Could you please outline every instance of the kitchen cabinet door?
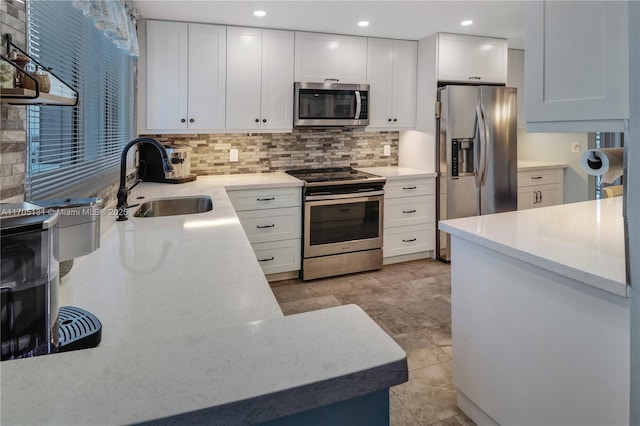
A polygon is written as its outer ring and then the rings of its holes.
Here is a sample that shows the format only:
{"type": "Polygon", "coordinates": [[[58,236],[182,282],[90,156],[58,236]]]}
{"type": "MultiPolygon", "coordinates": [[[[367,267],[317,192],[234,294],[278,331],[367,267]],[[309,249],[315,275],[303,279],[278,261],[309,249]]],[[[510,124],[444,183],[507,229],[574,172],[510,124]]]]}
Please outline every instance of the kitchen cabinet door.
{"type": "Polygon", "coordinates": [[[370,128],[382,129],[389,128],[414,128],[416,121],[417,59],[417,42],[408,41],[368,38],[367,68],[367,80],[370,85],[370,96],[373,100],[370,104],[370,128]]]}
{"type": "Polygon", "coordinates": [[[226,27],[214,25],[196,24],[189,24],[189,69],[188,80],[189,84],[188,105],[188,129],[206,129],[210,130],[225,129],[225,90],[226,68],[226,27]]]}
{"type": "Polygon", "coordinates": [[[538,1],[525,3],[525,50],[527,54],[525,65],[525,108],[528,131],[599,131],[624,132],[624,119],[629,119],[628,12],[628,2],[595,1],[571,2],[538,1]]]}
{"type": "Polygon", "coordinates": [[[515,87],[517,90],[517,128],[526,128],[526,124],[524,110],[524,99],[525,95],[524,88],[524,70],[525,54],[524,50],[514,49],[508,49],[508,72],[507,87],[515,87]]]}
{"type": "Polygon", "coordinates": [[[438,81],[445,82],[458,82],[484,84],[484,83],[505,84],[507,80],[508,46],[506,39],[502,39],[443,33],[438,33],[438,81]]]}
{"type": "Polygon", "coordinates": [[[294,39],[293,32],[234,27],[228,28],[227,74],[227,108],[226,129],[277,129],[286,130],[292,128],[294,39]]]}
{"type": "Polygon", "coordinates": [[[369,127],[374,128],[381,128],[392,127],[393,107],[393,94],[394,88],[393,73],[394,69],[393,46],[393,40],[387,39],[377,39],[369,38],[368,43],[367,66],[367,81],[370,86],[370,99],[374,99],[369,104],[369,127]]]}
{"type": "Polygon", "coordinates": [[[187,129],[188,107],[188,24],[159,21],[148,21],[146,25],[146,104],[146,125],[148,129],[160,130],[187,129]]]}
{"type": "Polygon", "coordinates": [[[226,27],[222,26],[155,21],[147,21],[146,29],[146,130],[161,132],[204,129],[211,130],[224,129],[225,120],[226,31],[226,27]]]}
{"type": "Polygon", "coordinates": [[[341,83],[361,84],[367,80],[367,38],[363,37],[347,36],[328,34],[300,32],[295,32],[295,81],[302,82],[315,82],[322,83],[326,81],[341,83]]]}
{"type": "Polygon", "coordinates": [[[550,168],[548,169],[530,169],[518,171],[518,210],[563,204],[564,171],[563,168],[550,168]]]}
{"type": "Polygon", "coordinates": [[[416,122],[417,71],[417,43],[412,41],[395,40],[394,43],[393,102],[394,120],[394,127],[405,128],[415,128],[416,122]]]}
{"type": "Polygon", "coordinates": [[[289,31],[262,30],[262,57],[261,124],[263,129],[291,130],[293,121],[293,94],[294,72],[294,33],[289,31]]]}
{"type": "Polygon", "coordinates": [[[254,28],[229,27],[227,45],[227,95],[226,128],[231,129],[260,129],[261,110],[260,97],[262,82],[261,64],[262,58],[262,30],[254,28]]]}
{"type": "Polygon", "coordinates": [[[563,191],[562,184],[551,184],[547,185],[543,185],[518,188],[518,210],[558,205],[563,203],[563,191]]]}

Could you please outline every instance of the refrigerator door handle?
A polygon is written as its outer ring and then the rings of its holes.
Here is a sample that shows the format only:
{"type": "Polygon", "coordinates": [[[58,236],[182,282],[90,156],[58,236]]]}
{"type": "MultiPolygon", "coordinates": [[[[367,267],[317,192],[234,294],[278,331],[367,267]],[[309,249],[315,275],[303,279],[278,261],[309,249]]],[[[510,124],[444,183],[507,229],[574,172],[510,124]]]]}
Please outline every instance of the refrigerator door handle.
{"type": "Polygon", "coordinates": [[[481,187],[485,185],[486,181],[488,162],[488,155],[489,147],[491,144],[491,139],[489,127],[486,125],[486,121],[484,112],[484,108],[480,104],[480,108],[482,115],[482,127],[484,131],[484,139],[482,143],[481,150],[481,160],[482,168],[481,183],[480,181],[481,187]]]}
{"type": "Polygon", "coordinates": [[[486,126],[484,113],[480,105],[476,105],[476,112],[477,121],[476,134],[476,141],[474,141],[474,145],[479,141],[479,148],[474,150],[474,163],[476,171],[475,175],[476,181],[476,186],[480,187],[484,185],[486,177],[487,159],[487,145],[489,133],[486,126]]]}
{"type": "Polygon", "coordinates": [[[473,151],[474,171],[474,177],[476,185],[479,188],[481,185],[481,175],[480,166],[481,146],[482,135],[481,124],[481,115],[482,113],[478,104],[476,107],[476,119],[474,141],[473,151]]]}

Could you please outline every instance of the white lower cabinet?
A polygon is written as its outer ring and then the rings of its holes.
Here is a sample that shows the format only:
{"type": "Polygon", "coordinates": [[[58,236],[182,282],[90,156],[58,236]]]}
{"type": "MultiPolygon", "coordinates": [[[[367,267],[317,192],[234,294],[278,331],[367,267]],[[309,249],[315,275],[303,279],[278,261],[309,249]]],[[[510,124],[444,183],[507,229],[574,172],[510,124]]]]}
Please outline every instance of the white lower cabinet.
{"type": "Polygon", "coordinates": [[[557,169],[527,170],[518,172],[518,210],[543,207],[563,204],[563,168],[555,168],[557,169]]]}
{"type": "Polygon", "coordinates": [[[299,271],[301,266],[301,233],[302,219],[301,192],[300,188],[270,188],[268,189],[229,190],[228,194],[243,228],[250,242],[265,275],[299,271]]]}
{"type": "Polygon", "coordinates": [[[251,244],[263,270],[266,275],[293,271],[299,271],[301,262],[301,241],[299,237],[298,239],[251,244]]]}
{"type": "Polygon", "coordinates": [[[435,248],[435,242],[434,238],[435,232],[435,222],[425,224],[385,228],[383,237],[384,243],[383,255],[385,258],[434,250],[435,248]]]}
{"type": "Polygon", "coordinates": [[[410,178],[389,180],[385,186],[383,248],[383,255],[387,264],[410,259],[396,257],[409,255],[414,256],[435,250],[435,178],[410,178]]]}

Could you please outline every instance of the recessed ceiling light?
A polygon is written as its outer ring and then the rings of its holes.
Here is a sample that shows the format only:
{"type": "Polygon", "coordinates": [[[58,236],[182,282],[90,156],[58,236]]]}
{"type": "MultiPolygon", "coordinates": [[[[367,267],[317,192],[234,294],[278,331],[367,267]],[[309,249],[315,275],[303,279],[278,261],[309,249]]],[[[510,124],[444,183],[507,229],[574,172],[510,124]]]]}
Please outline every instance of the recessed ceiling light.
{"type": "Polygon", "coordinates": [[[266,14],[266,12],[261,10],[255,10],[253,14],[258,17],[264,17],[266,14]]]}
{"type": "Polygon", "coordinates": [[[463,26],[468,26],[472,24],[474,22],[471,20],[465,20],[460,23],[463,26]]]}
{"type": "Polygon", "coordinates": [[[359,23],[358,21],[358,26],[362,27],[366,27],[369,26],[369,22],[367,21],[360,21],[359,23]]]}

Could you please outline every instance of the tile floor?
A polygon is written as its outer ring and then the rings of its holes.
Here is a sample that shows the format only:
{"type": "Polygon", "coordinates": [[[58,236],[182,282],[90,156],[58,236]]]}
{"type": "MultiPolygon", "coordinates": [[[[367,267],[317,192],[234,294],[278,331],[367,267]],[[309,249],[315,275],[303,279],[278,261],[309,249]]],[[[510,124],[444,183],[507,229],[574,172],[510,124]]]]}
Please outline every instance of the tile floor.
{"type": "Polygon", "coordinates": [[[392,388],[390,394],[391,426],[421,426],[428,425],[449,426],[474,425],[456,406],[456,392],[452,383],[451,344],[450,266],[438,261],[427,259],[384,266],[381,270],[305,282],[296,279],[272,283],[272,289],[285,315],[293,314],[351,303],[359,305],[408,353],[409,381],[392,388]]]}

